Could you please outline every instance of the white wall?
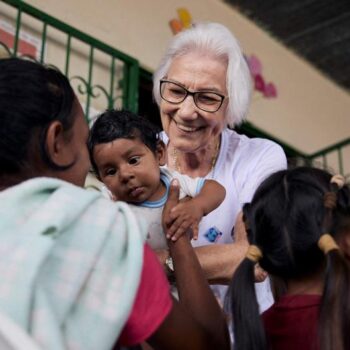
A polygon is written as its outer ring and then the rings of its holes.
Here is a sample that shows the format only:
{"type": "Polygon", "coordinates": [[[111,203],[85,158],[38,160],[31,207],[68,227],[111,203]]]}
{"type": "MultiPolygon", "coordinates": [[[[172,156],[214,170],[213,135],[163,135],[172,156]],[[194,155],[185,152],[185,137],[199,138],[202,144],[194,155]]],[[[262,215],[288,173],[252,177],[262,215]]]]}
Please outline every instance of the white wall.
{"type": "Polygon", "coordinates": [[[257,98],[253,100],[248,120],[258,127],[306,153],[311,153],[348,137],[350,129],[350,95],[327,79],[307,63],[288,50],[251,22],[220,0],[145,0],[28,0],[26,2],[99,39],[138,59],[145,68],[152,70],[157,66],[163,51],[172,34],[167,21],[177,16],[177,7],[187,7],[195,21],[204,20],[218,21],[228,26],[238,37],[246,54],[256,54],[263,63],[263,73],[267,80],[276,83],[278,90],[278,98],[274,99],[257,98]]]}

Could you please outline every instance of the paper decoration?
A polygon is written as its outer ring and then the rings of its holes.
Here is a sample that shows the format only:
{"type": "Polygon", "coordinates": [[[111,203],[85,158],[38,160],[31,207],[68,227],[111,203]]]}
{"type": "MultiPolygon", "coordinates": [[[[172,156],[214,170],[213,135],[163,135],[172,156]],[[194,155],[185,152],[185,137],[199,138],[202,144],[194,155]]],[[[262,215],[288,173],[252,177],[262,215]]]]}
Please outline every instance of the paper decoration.
{"type": "Polygon", "coordinates": [[[263,97],[270,98],[276,98],[277,96],[277,89],[274,83],[270,82],[266,83],[262,73],[262,64],[258,57],[254,56],[256,55],[253,55],[249,56],[245,56],[246,59],[254,82],[254,89],[260,93],[261,93],[263,97]]]}
{"type": "Polygon", "coordinates": [[[169,25],[174,35],[178,33],[184,29],[189,28],[192,26],[192,18],[189,12],[186,8],[178,8],[177,10],[178,16],[178,18],[171,19],[169,22],[169,25]]]}
{"type": "MultiPolygon", "coordinates": [[[[17,50],[17,54],[21,56],[27,56],[31,57],[35,59],[40,59],[41,53],[42,41],[38,38],[31,34],[22,30],[21,30],[19,34],[18,45],[17,50]]],[[[0,20],[0,42],[4,44],[10,50],[12,50],[14,45],[14,39],[16,31],[14,25],[4,20],[0,20]]]]}
{"type": "MultiPolygon", "coordinates": [[[[274,83],[270,82],[267,83],[264,78],[262,72],[262,63],[256,55],[253,54],[249,56],[245,56],[248,65],[253,79],[254,85],[254,90],[260,93],[260,96],[267,98],[277,98],[277,89],[274,83]]],[[[193,25],[192,18],[189,12],[186,8],[177,8],[178,18],[174,18],[169,21],[169,25],[174,35],[178,33],[187,28],[189,28],[193,25]]]]}

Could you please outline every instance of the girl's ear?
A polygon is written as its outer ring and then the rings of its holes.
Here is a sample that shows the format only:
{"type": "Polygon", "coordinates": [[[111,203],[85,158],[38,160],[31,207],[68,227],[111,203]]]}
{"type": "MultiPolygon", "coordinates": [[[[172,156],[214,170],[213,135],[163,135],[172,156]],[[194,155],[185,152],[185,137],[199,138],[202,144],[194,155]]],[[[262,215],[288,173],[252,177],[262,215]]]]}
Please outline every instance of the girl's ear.
{"type": "Polygon", "coordinates": [[[166,147],[163,141],[162,140],[158,140],[157,145],[156,154],[158,161],[159,165],[162,166],[166,165],[167,161],[167,156],[166,147]]]}
{"type": "Polygon", "coordinates": [[[67,132],[64,131],[62,123],[56,120],[51,123],[48,128],[46,135],[46,148],[48,155],[53,163],[59,166],[67,166],[71,165],[74,161],[74,155],[71,148],[71,141],[67,132]]]}

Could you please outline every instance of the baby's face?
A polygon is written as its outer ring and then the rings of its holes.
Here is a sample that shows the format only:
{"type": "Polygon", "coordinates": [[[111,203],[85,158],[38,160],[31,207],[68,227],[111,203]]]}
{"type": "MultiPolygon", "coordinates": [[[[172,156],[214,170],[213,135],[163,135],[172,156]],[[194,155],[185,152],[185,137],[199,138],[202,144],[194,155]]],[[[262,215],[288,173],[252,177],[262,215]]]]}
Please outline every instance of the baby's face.
{"type": "Polygon", "coordinates": [[[159,166],[162,161],[163,152],[157,151],[155,154],[138,139],[118,139],[108,143],[99,144],[94,147],[93,156],[98,169],[100,178],[117,200],[125,201],[131,203],[140,203],[146,201],[154,201],[160,199],[166,191],[160,180],[160,173],[159,166]]]}

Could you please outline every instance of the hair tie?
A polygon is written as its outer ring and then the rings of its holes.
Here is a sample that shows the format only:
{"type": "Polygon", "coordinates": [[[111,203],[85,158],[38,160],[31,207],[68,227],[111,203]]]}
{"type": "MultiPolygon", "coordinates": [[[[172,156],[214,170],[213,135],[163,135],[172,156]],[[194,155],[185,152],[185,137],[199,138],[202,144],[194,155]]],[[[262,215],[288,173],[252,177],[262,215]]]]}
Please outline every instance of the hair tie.
{"type": "Polygon", "coordinates": [[[328,254],[329,251],[333,250],[337,250],[341,249],[339,247],[332,236],[330,234],[326,233],[322,235],[321,236],[318,241],[318,246],[320,249],[325,255],[328,254]]]}
{"type": "Polygon", "coordinates": [[[258,262],[262,257],[263,256],[262,252],[258,246],[254,245],[250,245],[248,249],[246,254],[246,258],[254,262],[258,262]]]}
{"type": "Polygon", "coordinates": [[[331,178],[330,183],[333,183],[337,185],[339,190],[340,189],[345,185],[345,180],[344,176],[340,175],[341,174],[337,174],[335,175],[331,178]]]}
{"type": "Polygon", "coordinates": [[[336,193],[332,192],[326,192],[324,195],[324,206],[329,209],[334,209],[336,207],[337,201],[337,197],[336,193]]]}

